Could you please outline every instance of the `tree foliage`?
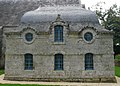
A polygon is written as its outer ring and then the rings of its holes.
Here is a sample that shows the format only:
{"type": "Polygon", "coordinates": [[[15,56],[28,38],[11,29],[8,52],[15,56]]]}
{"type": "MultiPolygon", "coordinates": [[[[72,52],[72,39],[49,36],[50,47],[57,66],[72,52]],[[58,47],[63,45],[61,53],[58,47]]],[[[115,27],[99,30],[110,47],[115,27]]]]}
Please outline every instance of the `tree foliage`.
{"type": "Polygon", "coordinates": [[[96,13],[101,23],[105,28],[105,29],[112,30],[115,32],[114,37],[114,44],[115,44],[119,43],[120,45],[120,7],[119,7],[115,4],[108,9],[109,10],[104,10],[100,4],[101,4],[103,3],[99,3],[97,4],[95,10],[96,8],[96,13]]]}

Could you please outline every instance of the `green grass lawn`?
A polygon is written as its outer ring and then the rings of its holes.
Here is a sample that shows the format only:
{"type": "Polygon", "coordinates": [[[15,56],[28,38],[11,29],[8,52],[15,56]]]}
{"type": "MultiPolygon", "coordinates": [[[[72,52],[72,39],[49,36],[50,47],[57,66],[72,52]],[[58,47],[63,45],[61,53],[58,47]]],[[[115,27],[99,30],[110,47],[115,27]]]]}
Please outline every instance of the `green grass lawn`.
{"type": "Polygon", "coordinates": [[[25,85],[21,84],[23,85],[19,84],[0,84],[0,86],[59,86],[57,85],[29,85],[27,84],[25,85]]]}
{"type": "Polygon", "coordinates": [[[0,69],[0,75],[4,74],[4,70],[2,69],[0,69]]]}
{"type": "Polygon", "coordinates": [[[120,77],[120,67],[115,66],[115,75],[119,77],[120,77]]]}
{"type": "MultiPolygon", "coordinates": [[[[120,77],[120,67],[116,66],[115,67],[115,75],[119,77],[120,77]]],[[[115,56],[115,60],[120,61],[120,54],[115,56]]]]}

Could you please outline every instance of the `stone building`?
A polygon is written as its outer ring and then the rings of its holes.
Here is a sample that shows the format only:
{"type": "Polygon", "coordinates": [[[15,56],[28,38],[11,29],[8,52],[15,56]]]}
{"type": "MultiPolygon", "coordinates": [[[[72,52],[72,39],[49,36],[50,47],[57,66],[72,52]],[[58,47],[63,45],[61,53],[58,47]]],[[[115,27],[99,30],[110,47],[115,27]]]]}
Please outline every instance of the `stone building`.
{"type": "Polygon", "coordinates": [[[0,69],[4,68],[4,57],[5,53],[4,55],[5,52],[3,48],[3,44],[4,46],[3,41],[3,28],[4,27],[0,26],[0,69]]]}
{"type": "Polygon", "coordinates": [[[50,3],[43,6],[41,6],[37,9],[36,10],[27,12],[22,16],[20,25],[14,26],[4,26],[3,30],[4,32],[4,40],[6,48],[5,57],[5,75],[4,79],[11,80],[25,80],[48,81],[82,81],[80,82],[89,81],[115,81],[114,74],[114,69],[113,46],[113,32],[109,31],[105,29],[100,25],[96,15],[95,13],[82,7],[81,1],[79,0],[45,0],[49,2],[50,3]]]}

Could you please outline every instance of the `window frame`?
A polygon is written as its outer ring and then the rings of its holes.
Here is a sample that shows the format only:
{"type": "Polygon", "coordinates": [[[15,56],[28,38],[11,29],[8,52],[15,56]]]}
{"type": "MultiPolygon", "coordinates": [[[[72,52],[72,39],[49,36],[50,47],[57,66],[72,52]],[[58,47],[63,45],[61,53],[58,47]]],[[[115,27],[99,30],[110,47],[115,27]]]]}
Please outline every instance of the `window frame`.
{"type": "Polygon", "coordinates": [[[84,35],[84,39],[88,42],[92,41],[93,39],[93,34],[90,32],[86,32],[84,35]],[[85,37],[89,37],[86,35],[90,34],[88,35],[92,37],[87,38],[85,37]]]}
{"type": "Polygon", "coordinates": [[[85,55],[85,70],[94,70],[94,66],[93,55],[92,53],[88,53],[86,54],[85,55]]]}
{"type": "Polygon", "coordinates": [[[64,58],[63,54],[55,54],[54,57],[54,70],[64,70],[64,58]]]}
{"type": "Polygon", "coordinates": [[[25,34],[25,39],[27,42],[31,42],[33,39],[33,33],[28,32],[28,33],[25,34]]]}
{"type": "Polygon", "coordinates": [[[94,43],[97,37],[97,33],[95,29],[91,28],[85,28],[82,32],[82,38],[85,43],[90,44],[94,43]],[[87,33],[91,33],[92,35],[92,39],[89,41],[86,40],[84,35],[87,33]]]}
{"type": "Polygon", "coordinates": [[[64,27],[61,25],[55,25],[54,28],[54,42],[64,42],[64,33],[63,30],[64,32],[64,27]]]}
{"type": "Polygon", "coordinates": [[[24,70],[33,70],[33,55],[29,53],[28,53],[24,55],[24,70]]]}

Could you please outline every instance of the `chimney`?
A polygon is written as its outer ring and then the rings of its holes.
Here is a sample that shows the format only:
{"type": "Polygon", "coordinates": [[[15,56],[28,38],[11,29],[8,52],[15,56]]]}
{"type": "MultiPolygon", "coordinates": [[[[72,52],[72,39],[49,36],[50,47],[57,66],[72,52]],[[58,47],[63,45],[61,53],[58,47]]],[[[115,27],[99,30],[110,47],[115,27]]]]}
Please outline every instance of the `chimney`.
{"type": "Polygon", "coordinates": [[[85,9],[85,4],[81,4],[83,6],[81,7],[85,9]]]}

